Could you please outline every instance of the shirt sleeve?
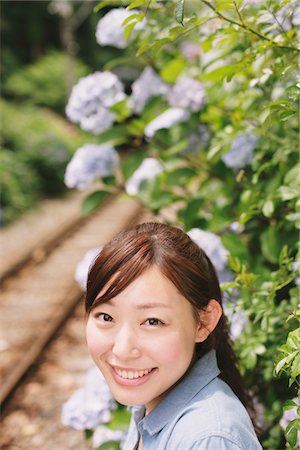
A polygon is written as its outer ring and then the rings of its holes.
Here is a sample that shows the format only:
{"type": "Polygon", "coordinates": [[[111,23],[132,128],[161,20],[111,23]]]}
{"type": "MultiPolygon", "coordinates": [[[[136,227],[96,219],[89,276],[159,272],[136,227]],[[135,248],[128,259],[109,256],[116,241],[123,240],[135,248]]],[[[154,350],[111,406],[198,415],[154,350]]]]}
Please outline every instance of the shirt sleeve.
{"type": "MultiPolygon", "coordinates": [[[[232,440],[226,437],[218,436],[209,436],[209,437],[202,439],[189,446],[189,450],[241,450],[245,450],[244,447],[242,447],[232,440]]],[[[253,450],[249,448],[246,450],[253,450]]]]}

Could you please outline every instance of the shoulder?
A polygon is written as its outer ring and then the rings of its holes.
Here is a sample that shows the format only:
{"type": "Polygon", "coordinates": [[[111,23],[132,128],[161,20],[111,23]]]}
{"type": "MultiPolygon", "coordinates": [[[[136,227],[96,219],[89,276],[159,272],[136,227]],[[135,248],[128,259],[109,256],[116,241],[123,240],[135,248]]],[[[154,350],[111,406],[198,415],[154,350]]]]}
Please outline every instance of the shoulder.
{"type": "Polygon", "coordinates": [[[244,450],[259,450],[261,447],[256,437],[251,421],[247,412],[242,404],[232,391],[228,385],[218,378],[216,378],[197,394],[194,398],[184,409],[173,425],[170,442],[170,448],[184,448],[204,450],[236,450],[240,449],[244,450]]]}

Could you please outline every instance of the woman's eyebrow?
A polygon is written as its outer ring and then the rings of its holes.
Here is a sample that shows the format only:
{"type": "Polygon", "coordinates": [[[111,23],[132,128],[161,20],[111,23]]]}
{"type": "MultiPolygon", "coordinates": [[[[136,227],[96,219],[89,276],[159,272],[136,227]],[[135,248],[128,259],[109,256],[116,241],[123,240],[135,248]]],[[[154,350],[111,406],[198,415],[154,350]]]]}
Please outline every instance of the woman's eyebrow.
{"type": "MultiPolygon", "coordinates": [[[[158,302],[146,302],[148,303],[143,303],[136,305],[136,309],[140,310],[144,310],[156,308],[164,308],[171,309],[172,307],[173,306],[164,303],[158,302]]],[[[106,303],[112,306],[116,306],[116,305],[113,299],[109,299],[106,303]]]]}
{"type": "Polygon", "coordinates": [[[171,307],[172,306],[164,303],[155,302],[151,302],[149,303],[145,303],[137,305],[137,309],[139,310],[143,310],[155,308],[166,308],[170,309],[171,307]]]}

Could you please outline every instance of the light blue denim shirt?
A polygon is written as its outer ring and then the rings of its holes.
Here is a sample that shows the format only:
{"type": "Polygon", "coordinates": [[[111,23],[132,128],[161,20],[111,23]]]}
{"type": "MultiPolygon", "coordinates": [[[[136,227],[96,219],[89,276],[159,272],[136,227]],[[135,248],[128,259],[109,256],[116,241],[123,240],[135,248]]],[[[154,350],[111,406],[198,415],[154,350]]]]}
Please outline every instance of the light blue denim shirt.
{"type": "Polygon", "coordinates": [[[263,449],[256,436],[250,419],[246,410],[229,386],[218,377],[220,372],[217,365],[216,354],[213,349],[197,361],[188,373],[149,414],[145,416],[145,408],[141,406],[132,408],[132,415],[128,434],[122,450],[135,450],[138,442],[139,434],[142,438],[142,450],[259,450],[263,449]]]}

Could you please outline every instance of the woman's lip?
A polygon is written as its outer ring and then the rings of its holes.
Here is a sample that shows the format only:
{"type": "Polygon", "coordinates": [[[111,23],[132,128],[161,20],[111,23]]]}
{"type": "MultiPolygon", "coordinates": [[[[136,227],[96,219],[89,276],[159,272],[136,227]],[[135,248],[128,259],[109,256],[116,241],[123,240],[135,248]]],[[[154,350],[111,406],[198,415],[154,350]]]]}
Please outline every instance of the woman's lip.
{"type": "MultiPolygon", "coordinates": [[[[139,386],[147,382],[152,375],[157,372],[157,368],[153,368],[148,374],[144,375],[141,377],[131,379],[127,378],[123,378],[116,372],[115,367],[117,366],[110,366],[111,368],[111,372],[114,379],[117,384],[128,387],[134,387],[139,386]]],[[[132,371],[129,369],[123,370],[128,371],[132,371]]],[[[131,370],[134,371],[138,371],[136,370],[131,370]]]]}

